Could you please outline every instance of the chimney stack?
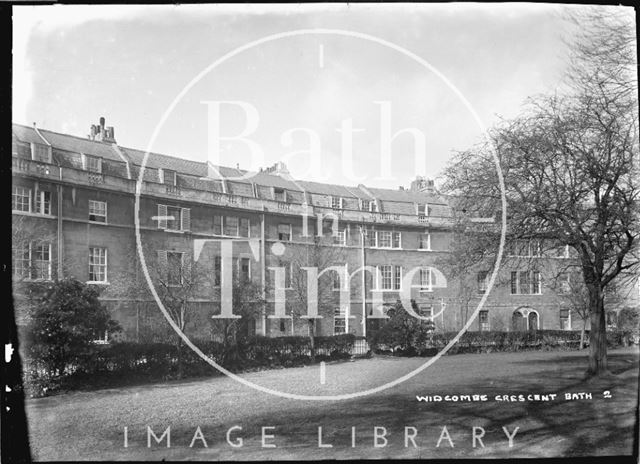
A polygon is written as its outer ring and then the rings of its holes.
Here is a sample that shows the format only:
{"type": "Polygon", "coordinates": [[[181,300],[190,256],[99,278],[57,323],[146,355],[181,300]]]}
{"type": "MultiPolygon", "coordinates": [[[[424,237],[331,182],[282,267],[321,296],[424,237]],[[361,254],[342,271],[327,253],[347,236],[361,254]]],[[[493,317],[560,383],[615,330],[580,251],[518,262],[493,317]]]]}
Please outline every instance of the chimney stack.
{"type": "Polygon", "coordinates": [[[411,182],[410,191],[414,192],[435,193],[434,181],[432,179],[428,179],[423,176],[417,176],[415,180],[411,182]]]}
{"type": "Polygon", "coordinates": [[[105,118],[100,116],[99,121],[99,125],[92,124],[90,130],[89,139],[99,141],[114,143],[116,142],[115,139],[114,130],[113,126],[105,127],[105,118]]]}

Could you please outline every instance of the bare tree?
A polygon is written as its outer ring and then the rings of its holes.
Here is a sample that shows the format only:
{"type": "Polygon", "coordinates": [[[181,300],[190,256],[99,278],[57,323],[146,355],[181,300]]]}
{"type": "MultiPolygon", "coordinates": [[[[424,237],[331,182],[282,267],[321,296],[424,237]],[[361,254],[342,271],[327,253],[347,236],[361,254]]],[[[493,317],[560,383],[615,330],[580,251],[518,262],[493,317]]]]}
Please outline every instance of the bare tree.
{"type": "MultiPolygon", "coordinates": [[[[334,244],[334,237],[330,235],[324,235],[320,237],[315,235],[306,238],[306,244],[297,246],[292,252],[291,261],[293,268],[291,275],[291,284],[293,300],[293,307],[292,314],[295,319],[307,314],[308,299],[307,294],[307,273],[302,271],[302,267],[315,267],[319,273],[331,266],[345,267],[345,255],[343,247],[334,244]]],[[[333,286],[335,271],[325,274],[318,279],[317,290],[318,314],[333,314],[333,309],[336,304],[336,297],[333,286]]],[[[307,323],[312,361],[315,359],[316,320],[308,317],[307,323]]],[[[343,277],[340,284],[345,285],[343,277]]]]}
{"type": "Polygon", "coordinates": [[[638,213],[638,166],[637,97],[630,86],[635,78],[623,77],[609,80],[609,76],[628,76],[634,72],[627,67],[635,59],[610,61],[614,49],[626,57],[629,29],[625,26],[606,28],[600,26],[611,18],[591,17],[593,28],[587,39],[580,37],[572,56],[583,67],[572,81],[572,92],[564,96],[544,96],[531,100],[526,111],[515,119],[502,122],[491,131],[491,141],[457,155],[446,174],[446,189],[451,193],[457,194],[463,207],[482,213],[499,208],[501,196],[495,163],[491,153],[494,147],[504,179],[507,200],[509,233],[516,237],[539,237],[549,241],[568,245],[576,251],[589,297],[590,331],[589,374],[600,375],[608,372],[606,350],[605,289],[618,275],[637,269],[638,213]]]}

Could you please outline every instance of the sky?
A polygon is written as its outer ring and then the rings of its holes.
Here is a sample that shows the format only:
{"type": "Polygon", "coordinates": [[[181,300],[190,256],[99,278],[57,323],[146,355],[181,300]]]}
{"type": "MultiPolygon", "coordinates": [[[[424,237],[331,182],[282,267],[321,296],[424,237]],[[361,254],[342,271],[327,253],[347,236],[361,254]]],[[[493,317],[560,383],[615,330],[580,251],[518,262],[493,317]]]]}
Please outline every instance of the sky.
{"type": "Polygon", "coordinates": [[[103,115],[119,145],[252,170],[284,161],[294,177],[305,180],[393,188],[407,186],[418,174],[436,178],[456,150],[464,150],[480,140],[484,130],[503,117],[517,116],[527,97],[555,91],[561,84],[567,64],[566,40],[572,33],[559,5],[509,4],[464,4],[356,4],[88,6],[80,5],[14,6],[13,122],[84,137],[103,115]]]}

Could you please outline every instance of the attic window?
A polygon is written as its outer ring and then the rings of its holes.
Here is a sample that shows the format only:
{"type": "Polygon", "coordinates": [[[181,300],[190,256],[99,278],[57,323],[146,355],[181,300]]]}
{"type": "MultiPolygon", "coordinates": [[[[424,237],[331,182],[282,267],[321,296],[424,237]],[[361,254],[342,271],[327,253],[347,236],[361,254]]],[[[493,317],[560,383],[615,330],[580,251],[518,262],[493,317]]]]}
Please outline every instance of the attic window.
{"type": "Polygon", "coordinates": [[[334,209],[343,209],[343,199],[342,197],[332,196],[331,199],[331,207],[334,209]]]}
{"type": "Polygon", "coordinates": [[[101,173],[102,171],[102,159],[97,157],[85,155],[85,166],[86,170],[90,172],[101,173]]]}
{"type": "Polygon", "coordinates": [[[286,200],[286,193],[284,189],[282,188],[274,188],[274,199],[277,201],[285,202],[286,200]]]}
{"type": "Polygon", "coordinates": [[[34,161],[38,161],[47,163],[51,163],[51,148],[47,145],[36,143],[31,144],[32,158],[34,161]]]}
{"type": "Polygon", "coordinates": [[[377,204],[375,200],[361,200],[361,211],[377,212],[377,204]]]}
{"type": "Polygon", "coordinates": [[[425,204],[419,204],[418,206],[418,210],[417,212],[418,216],[429,216],[430,214],[430,210],[429,205],[425,204]]]}
{"type": "Polygon", "coordinates": [[[162,179],[164,184],[172,186],[176,186],[176,172],[171,170],[162,169],[161,171],[162,175],[162,179]]]}

